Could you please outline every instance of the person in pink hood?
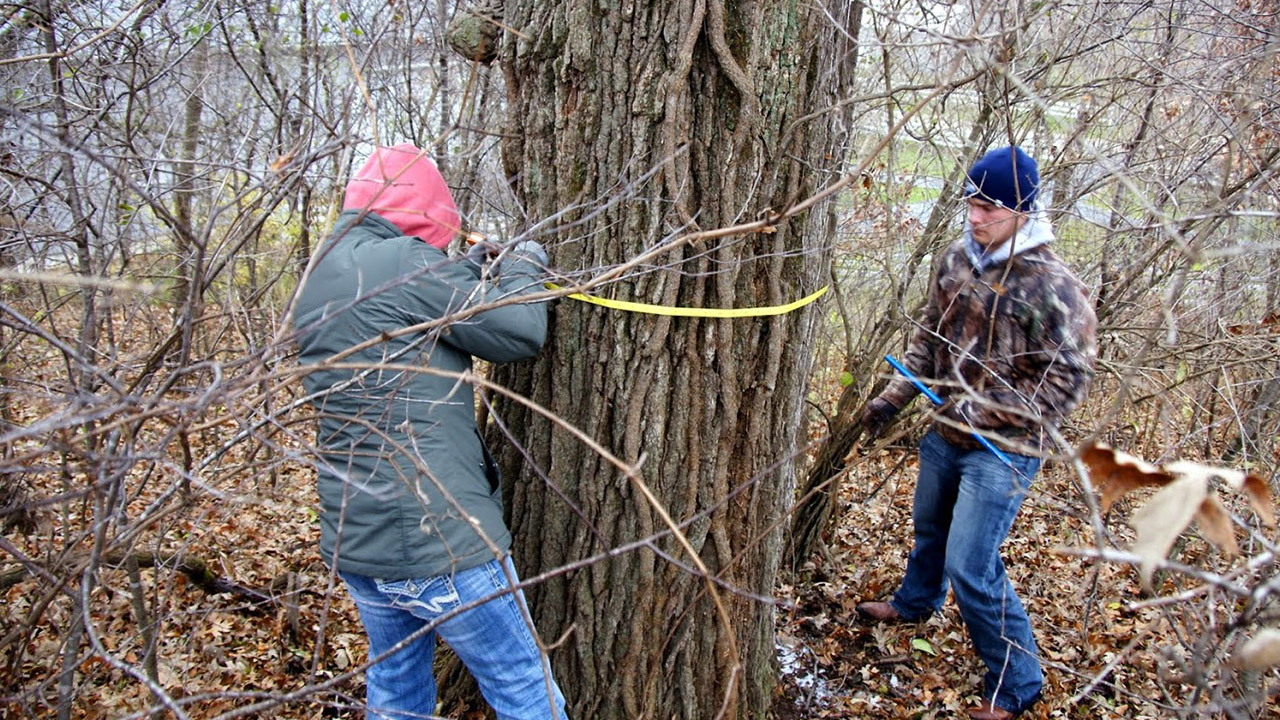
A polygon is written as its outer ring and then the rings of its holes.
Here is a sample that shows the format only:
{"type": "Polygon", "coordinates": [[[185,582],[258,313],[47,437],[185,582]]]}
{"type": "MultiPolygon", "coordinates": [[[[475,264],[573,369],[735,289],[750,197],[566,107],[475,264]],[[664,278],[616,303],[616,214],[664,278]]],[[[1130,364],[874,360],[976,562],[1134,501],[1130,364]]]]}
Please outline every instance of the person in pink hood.
{"type": "Polygon", "coordinates": [[[445,251],[459,229],[459,213],[441,173],[424,153],[409,144],[376,149],[348,184],[344,206],[298,293],[296,318],[299,365],[309,370],[302,380],[318,417],[316,478],[320,509],[320,554],[341,576],[359,611],[374,662],[365,672],[369,720],[401,720],[434,716],[438,696],[431,668],[438,638],[449,644],[471,672],[499,720],[566,720],[565,701],[535,634],[510,554],[512,538],[503,518],[501,477],[477,426],[473,387],[458,380],[471,371],[475,357],[497,364],[532,359],[546,342],[547,303],[535,298],[542,292],[548,256],[536,242],[527,240],[501,250],[501,269],[494,268],[484,251],[451,258],[445,251]],[[349,353],[342,368],[325,363],[338,353],[349,353]],[[406,334],[392,332],[418,325],[428,329],[406,334]]]}
{"type": "Polygon", "coordinates": [[[418,148],[410,144],[401,144],[391,147],[377,147],[370,158],[350,181],[346,189],[343,210],[362,210],[374,212],[403,230],[406,236],[415,236],[443,251],[460,229],[459,213],[447,184],[434,163],[418,148]]]}

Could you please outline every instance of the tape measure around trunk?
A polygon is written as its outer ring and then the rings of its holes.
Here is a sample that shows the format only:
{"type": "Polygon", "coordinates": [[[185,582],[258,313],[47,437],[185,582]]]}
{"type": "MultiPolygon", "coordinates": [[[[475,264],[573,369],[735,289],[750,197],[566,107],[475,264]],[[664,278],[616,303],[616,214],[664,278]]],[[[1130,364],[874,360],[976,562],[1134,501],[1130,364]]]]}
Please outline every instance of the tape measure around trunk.
{"type": "MultiPolygon", "coordinates": [[[[727,309],[668,306],[608,299],[577,293],[568,294],[568,298],[620,311],[682,317],[727,318],[759,317],[785,314],[801,308],[814,302],[829,290],[829,286],[824,286],[819,290],[803,298],[785,305],[745,308],[733,308],[727,309]]],[[[547,289],[558,290],[562,288],[552,283],[546,283],[547,289]]]]}

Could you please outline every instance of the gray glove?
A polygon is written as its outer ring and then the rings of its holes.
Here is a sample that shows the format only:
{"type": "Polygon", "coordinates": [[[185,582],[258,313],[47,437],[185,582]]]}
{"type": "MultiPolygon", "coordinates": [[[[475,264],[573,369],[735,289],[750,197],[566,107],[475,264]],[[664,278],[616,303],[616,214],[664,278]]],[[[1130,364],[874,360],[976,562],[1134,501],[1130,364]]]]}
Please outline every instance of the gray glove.
{"type": "Polygon", "coordinates": [[[511,250],[511,254],[519,256],[523,256],[531,260],[544,268],[549,267],[549,257],[542,245],[535,241],[531,240],[519,241],[511,250]]]}
{"type": "Polygon", "coordinates": [[[469,246],[465,254],[466,260],[478,266],[482,267],[493,259],[501,248],[485,240],[480,240],[469,246]]]}
{"type": "Polygon", "coordinates": [[[505,251],[500,245],[483,240],[475,243],[468,249],[465,258],[479,267],[483,267],[488,263],[492,263],[488,268],[488,275],[493,278],[499,277],[502,272],[504,261],[510,257],[518,257],[531,261],[542,269],[546,269],[549,264],[549,257],[541,245],[535,241],[529,240],[520,241],[505,251]]]}

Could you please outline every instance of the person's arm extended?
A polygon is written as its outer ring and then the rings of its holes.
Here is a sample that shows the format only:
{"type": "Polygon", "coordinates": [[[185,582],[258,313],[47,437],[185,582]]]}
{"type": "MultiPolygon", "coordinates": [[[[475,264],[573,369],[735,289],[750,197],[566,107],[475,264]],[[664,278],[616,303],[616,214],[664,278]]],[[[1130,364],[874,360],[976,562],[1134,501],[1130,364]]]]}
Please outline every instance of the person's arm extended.
{"type": "Polygon", "coordinates": [[[406,301],[413,306],[403,309],[416,318],[450,317],[475,308],[480,310],[448,324],[439,333],[440,340],[483,360],[498,363],[524,359],[535,355],[545,343],[547,331],[547,302],[508,302],[513,299],[542,291],[546,257],[540,246],[529,241],[516,245],[502,260],[501,273],[494,279],[477,278],[469,261],[447,260],[442,254],[421,249],[415,254],[425,271],[417,274],[406,288],[406,301]]]}

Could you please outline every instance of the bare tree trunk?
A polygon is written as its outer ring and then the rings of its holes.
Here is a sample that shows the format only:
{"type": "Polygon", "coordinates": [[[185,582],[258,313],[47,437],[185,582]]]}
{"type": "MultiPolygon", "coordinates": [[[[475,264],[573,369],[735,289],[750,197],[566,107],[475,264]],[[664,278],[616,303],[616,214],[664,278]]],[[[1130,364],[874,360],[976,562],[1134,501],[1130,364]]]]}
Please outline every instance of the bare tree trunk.
{"type": "MultiPolygon", "coordinates": [[[[1125,299],[1125,291],[1133,278],[1133,268],[1136,261],[1126,258],[1131,254],[1126,247],[1125,240],[1129,235],[1123,215],[1130,191],[1129,185],[1121,181],[1116,184],[1111,206],[1112,211],[1109,223],[1111,230],[1103,250],[1101,270],[1101,280],[1098,290],[1096,305],[1099,320],[1104,321],[1116,311],[1118,303],[1125,299]]],[[[1153,117],[1164,81],[1164,61],[1154,64],[1148,84],[1150,89],[1145,101],[1137,130],[1124,147],[1124,159],[1121,173],[1128,173],[1133,166],[1151,131],[1153,117]]],[[[1167,58],[1174,47],[1176,32],[1174,25],[1170,22],[1161,53],[1167,58]]],[[[1137,272],[1141,273],[1146,265],[1139,265],[1137,272]]]]}
{"type": "MultiPolygon", "coordinates": [[[[643,496],[646,489],[682,528],[699,561],[722,582],[713,594],[691,568],[696,561],[670,537],[542,584],[529,592],[538,629],[548,638],[567,637],[551,655],[574,717],[761,717],[769,706],[774,678],[774,609],[765,599],[772,591],[781,556],[783,515],[794,494],[793,462],[817,315],[814,309],[763,319],[680,319],[618,312],[566,300],[556,305],[550,344],[535,364],[500,372],[501,379],[573,424],[636,470],[632,478],[562,429],[511,404],[498,404],[495,417],[514,430],[533,462],[508,445],[503,460],[517,562],[526,577],[665,531],[659,511],[643,496]]],[[[534,221],[556,217],[562,230],[539,228],[558,269],[608,268],[687,230],[752,221],[790,206],[832,178],[822,174],[840,166],[845,112],[832,106],[852,79],[858,3],[827,7],[832,16],[800,5],[743,6],[730,13],[721,2],[647,2],[627,12],[601,13],[581,3],[507,2],[505,23],[526,36],[507,33],[502,51],[511,124],[503,158],[519,198],[534,221]]],[[[829,212],[817,211],[777,225],[774,232],[673,247],[657,261],[662,269],[642,268],[606,290],[614,297],[669,305],[735,307],[781,304],[812,292],[826,281],[833,222],[829,212]]]]}
{"type": "Polygon", "coordinates": [[[1223,455],[1222,462],[1228,464],[1265,461],[1270,455],[1274,442],[1275,432],[1264,432],[1268,424],[1268,420],[1274,416],[1277,403],[1280,399],[1280,375],[1273,364],[1270,376],[1260,381],[1257,390],[1253,393],[1249,403],[1242,410],[1243,418],[1238,425],[1239,430],[1229,443],[1223,455]]]}
{"type": "Polygon", "coordinates": [[[180,151],[180,159],[175,165],[174,215],[181,227],[177,235],[179,265],[176,269],[177,282],[174,298],[175,302],[195,304],[198,300],[191,295],[201,283],[195,271],[197,248],[192,246],[188,234],[193,232],[193,203],[196,195],[194,162],[199,147],[204,100],[203,82],[208,60],[208,40],[201,40],[193,50],[192,88],[184,101],[183,139],[180,151]]]}
{"type": "MultiPolygon", "coordinates": [[[[89,223],[77,178],[77,169],[69,149],[63,147],[58,154],[61,171],[65,178],[65,192],[64,197],[73,225],[70,239],[75,246],[76,272],[85,277],[94,275],[94,262],[89,223]]],[[[53,89],[52,105],[59,132],[64,138],[69,136],[72,124],[67,105],[62,66],[58,49],[59,40],[55,33],[56,16],[52,4],[47,1],[41,3],[40,11],[45,19],[44,36],[46,52],[51,56],[47,65],[53,89]]],[[[81,326],[77,352],[83,357],[91,357],[93,349],[97,347],[100,321],[98,314],[98,291],[92,283],[86,283],[79,291],[82,304],[81,326]]],[[[87,369],[81,368],[76,371],[78,387],[91,392],[96,384],[96,377],[87,369]]]]}
{"type": "MultiPolygon", "coordinates": [[[[300,79],[296,101],[298,105],[297,122],[299,129],[297,140],[300,148],[305,140],[301,130],[302,120],[307,108],[314,106],[316,93],[313,84],[313,62],[316,67],[320,66],[319,54],[311,37],[312,17],[310,11],[309,0],[298,0],[300,79]]],[[[300,220],[300,228],[297,252],[297,270],[300,275],[305,269],[311,255],[312,185],[304,182],[298,191],[298,212],[300,220]]]]}
{"type": "Polygon", "coordinates": [[[77,595],[73,600],[72,618],[61,653],[62,669],[59,678],[57,716],[58,720],[70,720],[75,696],[75,671],[80,662],[80,652],[83,636],[85,619],[82,606],[77,595]]]}
{"type": "MultiPolygon", "coordinates": [[[[77,179],[77,169],[69,148],[64,146],[58,150],[59,164],[65,186],[64,200],[73,225],[70,238],[75,248],[76,272],[87,278],[94,276],[94,259],[90,231],[90,223],[77,179]]],[[[72,598],[71,622],[61,649],[62,666],[58,680],[57,719],[67,720],[71,717],[76,693],[76,679],[80,658],[86,611],[78,594],[72,598]]],[[[46,51],[49,55],[48,68],[53,93],[52,106],[60,139],[64,142],[70,139],[72,123],[68,107],[64,73],[56,30],[58,18],[51,2],[44,0],[38,9],[43,19],[43,38],[46,51]]],[[[81,325],[76,354],[81,358],[93,358],[98,344],[100,322],[96,287],[87,281],[80,290],[82,306],[81,325]]],[[[100,382],[91,368],[68,362],[76,387],[83,392],[92,393],[100,382]]],[[[86,421],[79,428],[88,438],[94,426],[94,421],[86,421]]],[[[71,485],[69,475],[63,475],[64,488],[71,485]]],[[[85,449],[92,450],[93,440],[84,440],[85,449]]],[[[64,520],[69,516],[64,503],[64,520]]],[[[67,467],[65,454],[63,470],[67,467]]]]}

